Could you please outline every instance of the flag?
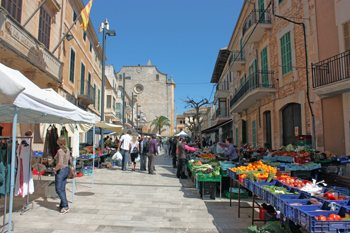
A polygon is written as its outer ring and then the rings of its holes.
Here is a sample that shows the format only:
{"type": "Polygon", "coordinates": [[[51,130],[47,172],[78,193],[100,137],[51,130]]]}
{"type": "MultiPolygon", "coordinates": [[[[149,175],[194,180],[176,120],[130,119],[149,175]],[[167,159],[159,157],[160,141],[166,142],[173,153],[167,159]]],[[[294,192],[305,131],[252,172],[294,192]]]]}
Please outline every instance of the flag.
{"type": "Polygon", "coordinates": [[[87,28],[89,21],[89,17],[92,5],[93,0],[90,0],[86,6],[84,8],[81,13],[82,19],[82,26],[84,31],[88,30],[87,29],[87,28]]]}

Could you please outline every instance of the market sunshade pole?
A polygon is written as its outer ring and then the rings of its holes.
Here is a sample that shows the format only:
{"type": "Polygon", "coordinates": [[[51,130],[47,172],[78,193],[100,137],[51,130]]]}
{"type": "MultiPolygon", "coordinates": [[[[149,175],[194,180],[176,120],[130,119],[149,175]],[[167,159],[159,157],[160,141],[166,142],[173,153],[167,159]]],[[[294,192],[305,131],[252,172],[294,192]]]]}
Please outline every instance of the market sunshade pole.
{"type": "Polygon", "coordinates": [[[9,212],[8,227],[8,232],[10,233],[12,230],[12,216],[13,206],[15,179],[15,166],[16,160],[15,162],[16,156],[16,143],[17,127],[18,113],[18,109],[19,108],[15,107],[12,126],[12,145],[11,164],[11,170],[10,196],[9,212]]]}
{"type": "Polygon", "coordinates": [[[95,158],[96,154],[95,153],[95,124],[93,127],[93,148],[92,146],[93,150],[93,159],[92,174],[92,184],[94,184],[94,172],[95,158]]]}

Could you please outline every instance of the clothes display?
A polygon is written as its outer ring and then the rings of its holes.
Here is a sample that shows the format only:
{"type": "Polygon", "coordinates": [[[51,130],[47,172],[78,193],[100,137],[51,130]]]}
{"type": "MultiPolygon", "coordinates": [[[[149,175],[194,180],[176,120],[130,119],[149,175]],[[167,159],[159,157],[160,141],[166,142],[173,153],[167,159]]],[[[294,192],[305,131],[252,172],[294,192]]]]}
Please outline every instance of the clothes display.
{"type": "Polygon", "coordinates": [[[32,176],[31,167],[31,160],[30,162],[31,155],[30,140],[28,139],[24,139],[18,147],[17,152],[17,157],[18,161],[17,166],[17,173],[16,180],[15,195],[18,196],[24,197],[30,194],[34,193],[34,184],[32,176]]]}
{"type": "Polygon", "coordinates": [[[11,173],[10,169],[11,165],[10,162],[11,162],[10,158],[11,144],[8,144],[5,140],[0,142],[0,195],[4,195],[9,193],[10,191],[10,173],[11,173]]]}
{"type": "Polygon", "coordinates": [[[60,132],[60,136],[63,136],[65,138],[67,146],[69,147],[71,146],[70,143],[69,139],[68,132],[65,126],[63,126],[60,132]]]}
{"type": "Polygon", "coordinates": [[[58,135],[58,131],[55,125],[50,125],[47,130],[45,139],[44,150],[44,156],[55,156],[59,148],[57,144],[58,135]]]}

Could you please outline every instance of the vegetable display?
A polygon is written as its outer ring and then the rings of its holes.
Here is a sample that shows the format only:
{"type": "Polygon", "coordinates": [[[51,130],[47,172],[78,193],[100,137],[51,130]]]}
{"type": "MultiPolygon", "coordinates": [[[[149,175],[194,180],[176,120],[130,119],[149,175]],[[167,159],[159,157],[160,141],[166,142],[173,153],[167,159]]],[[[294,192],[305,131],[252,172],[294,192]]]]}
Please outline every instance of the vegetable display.
{"type": "Polygon", "coordinates": [[[248,178],[251,180],[258,180],[256,181],[265,180],[270,180],[275,176],[277,172],[277,168],[265,164],[261,161],[257,161],[246,166],[242,166],[234,168],[229,168],[238,175],[241,175],[240,178],[248,178]]]}
{"type": "Polygon", "coordinates": [[[262,185],[264,186],[260,186],[264,189],[272,193],[273,194],[296,194],[293,192],[288,191],[285,187],[272,186],[266,185],[262,185]]]}

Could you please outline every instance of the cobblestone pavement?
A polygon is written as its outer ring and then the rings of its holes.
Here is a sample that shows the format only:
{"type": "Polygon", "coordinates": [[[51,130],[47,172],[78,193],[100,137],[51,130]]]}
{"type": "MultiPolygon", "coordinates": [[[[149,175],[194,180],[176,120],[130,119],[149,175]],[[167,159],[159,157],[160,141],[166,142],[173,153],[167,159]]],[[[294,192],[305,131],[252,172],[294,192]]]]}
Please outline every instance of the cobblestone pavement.
{"type": "MultiPolygon", "coordinates": [[[[33,208],[22,215],[18,211],[14,213],[13,219],[14,223],[14,232],[19,233],[94,233],[130,233],[167,232],[210,233],[243,232],[250,224],[249,216],[250,210],[244,210],[241,218],[237,219],[237,207],[230,207],[227,199],[220,199],[205,201],[201,199],[191,180],[178,180],[174,174],[175,170],[170,166],[171,160],[168,156],[162,155],[157,158],[156,175],[150,175],[144,172],[136,171],[127,171],[103,169],[97,169],[94,178],[88,176],[77,178],[77,188],[75,198],[69,192],[72,187],[71,183],[67,185],[69,201],[73,201],[69,214],[61,215],[57,209],[58,199],[45,198],[45,189],[47,181],[36,182],[36,193],[33,197],[33,208]]],[[[15,203],[18,210],[23,203],[23,199],[16,198],[15,203]]]]}

